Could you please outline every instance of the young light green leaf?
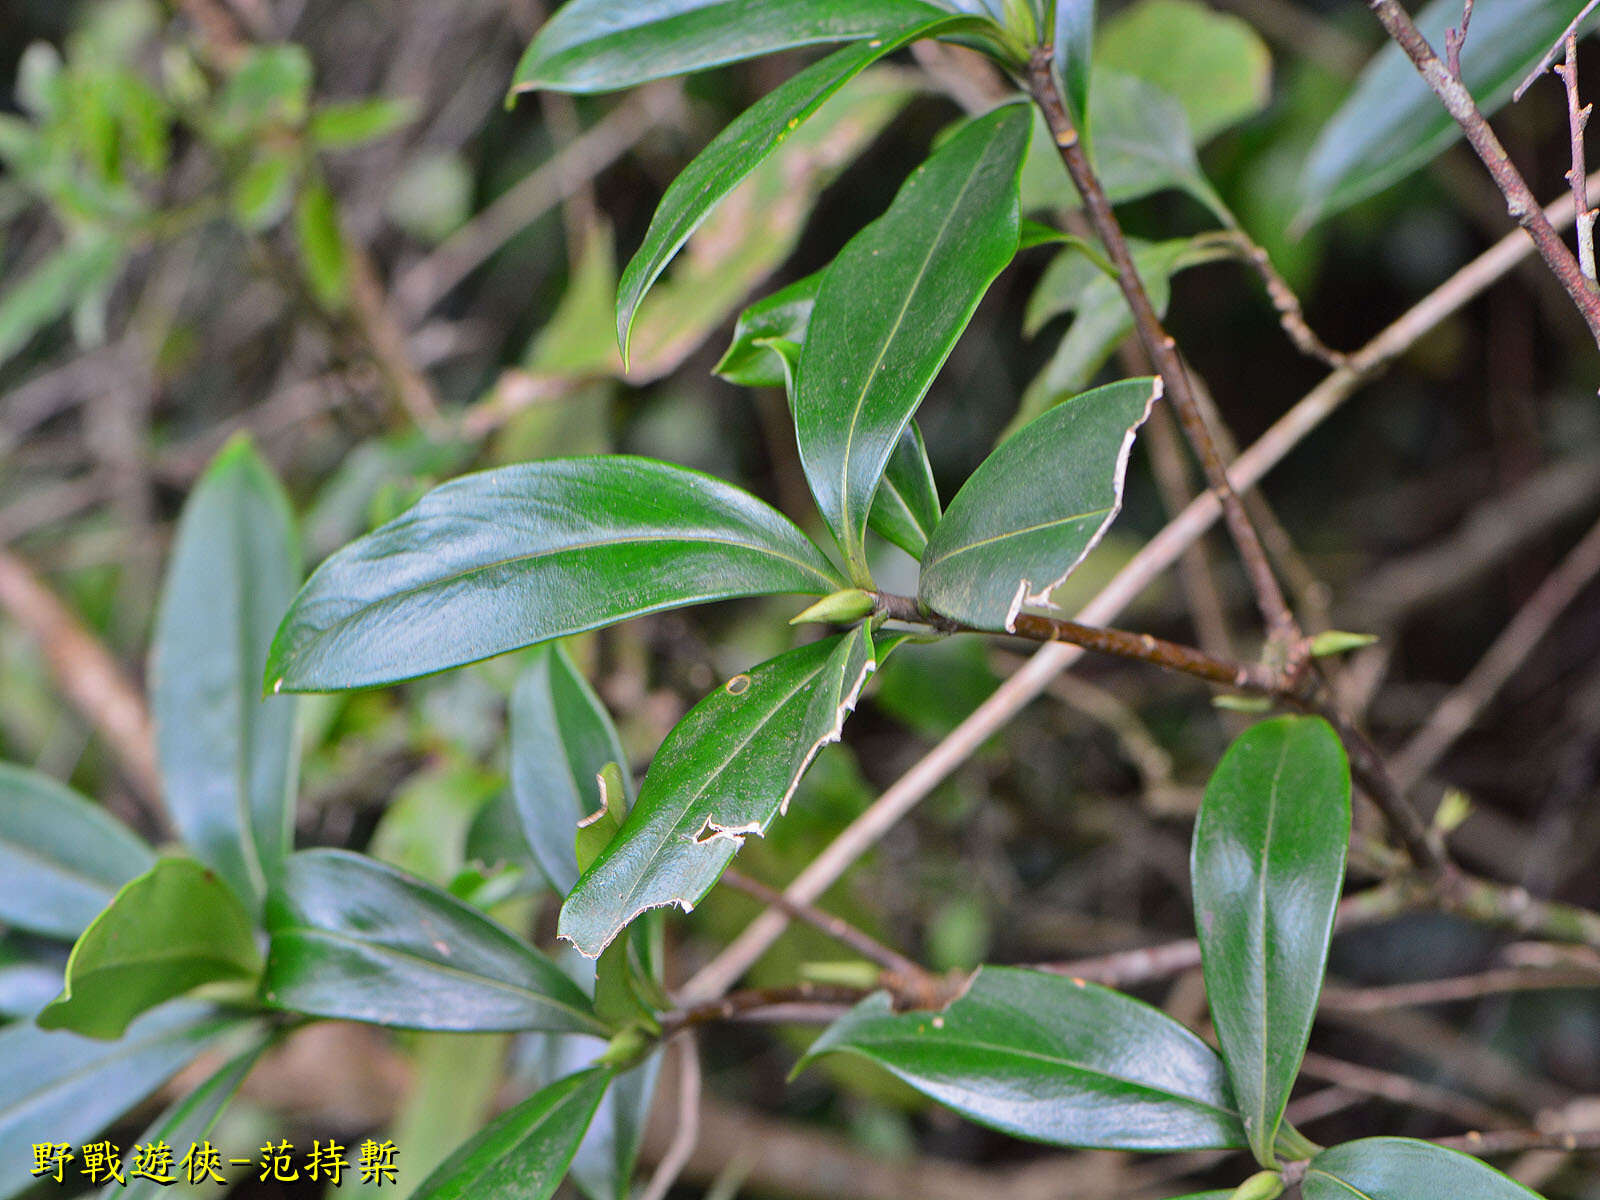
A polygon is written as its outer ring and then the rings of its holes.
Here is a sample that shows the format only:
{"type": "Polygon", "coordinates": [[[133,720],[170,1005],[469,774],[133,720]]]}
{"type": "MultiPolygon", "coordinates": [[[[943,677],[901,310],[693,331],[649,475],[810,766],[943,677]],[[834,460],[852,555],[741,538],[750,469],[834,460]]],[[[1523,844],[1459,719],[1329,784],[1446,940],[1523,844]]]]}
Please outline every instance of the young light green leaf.
{"type": "Polygon", "coordinates": [[[579,822],[596,810],[599,797],[596,775],[609,763],[627,762],[608,712],[558,642],[536,648],[513,691],[510,704],[510,768],[512,791],[528,843],[537,863],[555,889],[564,897],[578,880],[579,870],[574,854],[574,834],[579,822]]]}
{"type": "Polygon", "coordinates": [[[132,1020],[158,1005],[206,983],[254,980],[263,965],[249,914],[215,873],[189,858],[162,858],[146,873],[128,883],[77,940],[68,963],[62,994],[36,1016],[39,1028],[69,1030],[92,1038],[120,1038],[132,1020]]]}
{"type": "Polygon", "coordinates": [[[1096,63],[1141,78],[1170,92],[1183,106],[1195,144],[1202,145],[1222,131],[1264,110],[1271,95],[1271,56],[1265,42],[1247,21],[1195,0],[1141,0],[1105,22],[1096,44],[1096,63]]]}
{"type": "MultiPolygon", "coordinates": [[[[1303,227],[1367,198],[1427,163],[1462,135],[1458,127],[1398,45],[1386,42],[1365,68],[1342,105],[1320,132],[1307,160],[1300,184],[1302,207],[1295,223],[1303,227]]],[[[1582,6],[1568,0],[1481,0],[1473,8],[1471,32],[1460,53],[1462,81],[1486,116],[1498,110],[1582,6]]],[[[1435,47],[1442,47],[1445,30],[1461,21],[1461,5],[1453,0],[1433,0],[1414,17],[1419,30],[1435,47]]]]}
{"type": "Polygon", "coordinates": [[[75,939],[126,883],[150,868],[156,859],[152,850],[106,812],[48,776],[0,762],[0,921],[21,930],[56,938],[75,939]]]}
{"type": "Polygon", "coordinates": [[[477,910],[445,892],[365,856],[335,850],[313,850],[286,859],[281,886],[269,895],[265,919],[272,939],[260,994],[269,1007],[404,1028],[479,1032],[513,1030],[603,1033],[586,996],[555,964],[477,910]]]}
{"type": "Polygon", "coordinates": [[[312,113],[307,126],[307,134],[315,145],[323,149],[338,149],[360,145],[383,137],[409,124],[416,117],[417,105],[412,99],[404,97],[378,97],[354,101],[330,103],[322,106],[312,113]]]}
{"type": "Polygon", "coordinates": [[[1193,833],[1192,872],[1196,921],[1211,1012],[1253,1151],[1263,1166],[1274,1166],[1273,1144],[1306,1047],[1321,988],[1335,912],[1342,887],[1351,820],[1349,768],[1336,733],[1321,718],[1285,717],[1256,724],[1233,743],[1209,781],[1193,833]]]}
{"type": "Polygon", "coordinates": [[[316,300],[325,308],[335,311],[342,309],[348,296],[350,264],[334,196],[320,177],[313,176],[303,183],[295,208],[295,230],[299,247],[302,270],[316,300]]]}
{"type": "Polygon", "coordinates": [[[1028,108],[1011,103],[973,121],[949,138],[904,184],[888,211],[851,240],[823,275],[796,374],[794,405],[799,451],[813,495],[845,553],[854,583],[870,586],[863,540],[873,499],[894,446],[992,281],[1014,256],[1018,243],[1018,176],[1031,122],[1028,108]]]}
{"type": "Polygon", "coordinates": [[[293,198],[296,179],[300,164],[299,156],[294,150],[266,143],[258,148],[254,157],[234,181],[230,199],[234,217],[243,228],[252,232],[261,232],[277,224],[288,212],[293,198]]]}
{"type": "Polygon", "coordinates": [[[663,195],[642,244],[622,274],[617,297],[617,335],[626,363],[633,322],[641,300],[675,255],[715,207],[768,156],[848,82],[877,60],[913,41],[974,24],[968,17],[918,15],[908,24],[897,27],[867,41],[855,43],[809,66],[760,100],[728,126],[680,173],[663,195]]]}
{"type": "Polygon", "coordinates": [[[543,26],[517,66],[512,92],[546,89],[582,93],[622,90],[653,79],[692,72],[803,45],[880,38],[912,21],[941,17],[940,9],[921,0],[817,0],[798,6],[785,0],[636,0],[621,6],[614,0],[570,0],[543,26]]]}
{"type": "Polygon", "coordinates": [[[870,593],[857,589],[843,589],[822,599],[790,619],[789,624],[796,625],[809,623],[842,624],[863,620],[872,614],[876,605],[875,597],[870,593]]]}
{"type": "Polygon", "coordinates": [[[262,696],[259,681],[278,620],[291,601],[301,580],[299,549],[289,502],[278,480],[246,440],[232,441],[211,464],[184,506],[164,584],[153,641],[152,706],[167,807],[186,843],[199,858],[213,866],[253,911],[291,845],[297,753],[294,699],[262,696]]]}
{"type": "Polygon", "coordinates": [[[782,593],[828,594],[846,583],[805,535],[783,515],[741,490],[698,472],[644,458],[612,455],[535,462],[466,475],[432,491],[407,513],[333,555],[314,573],[286,615],[272,647],[266,675],[270,689],[329,690],[396,682],[651,612],[735,596],[782,593]]]}
{"type": "Polygon", "coordinates": [[[38,331],[66,314],[81,298],[103,288],[120,268],[124,247],[112,236],[89,232],[75,238],[33,267],[23,279],[10,281],[0,297],[0,365],[17,354],[38,331]]]}
{"type": "Polygon", "coordinates": [[[1134,437],[1160,393],[1159,379],[1132,379],[1095,389],[1047,411],[998,447],[959,490],[923,552],[919,597],[932,611],[982,629],[1010,631],[1023,606],[1048,606],[1051,594],[1092,549],[1120,509],[1124,478],[1134,437]]]}
{"type": "Polygon", "coordinates": [[[33,1143],[65,1143],[75,1148],[161,1086],[163,1082],[229,1032],[242,1028],[237,1017],[220,1015],[211,1007],[180,1001],[139,1018],[119,1041],[107,1042],[64,1032],[43,1030],[25,1021],[0,1029],[0,1060],[6,1067],[0,1074],[0,1199],[9,1200],[39,1182],[29,1174],[33,1143]]]}
{"type": "Polygon", "coordinates": [[[638,800],[620,832],[574,888],[560,914],[559,933],[586,955],[594,957],[625,927],[644,911],[676,903],[688,911],[711,887],[748,835],[762,835],[784,809],[802,773],[821,746],[838,738],[845,714],[853,707],[875,662],[870,635],[864,627],[799,648],[735,677],[700,702],[667,736],[647,774],[638,800]]]}
{"type": "Polygon", "coordinates": [[[599,1066],[557,1081],[501,1115],[453,1153],[416,1189],[414,1200],[548,1200],[560,1184],[612,1078],[612,1071],[599,1066]]]}
{"type": "Polygon", "coordinates": [[[1312,1159],[1301,1187],[1304,1200],[1434,1200],[1439,1197],[1459,1197],[1474,1200],[1540,1200],[1537,1194],[1475,1158],[1422,1141],[1392,1137],[1377,1137],[1348,1142],[1328,1149],[1312,1159]]]}
{"type": "Polygon", "coordinates": [[[1312,638],[1308,652],[1314,657],[1323,657],[1341,654],[1375,644],[1379,639],[1378,635],[1335,630],[1326,630],[1312,638]]]}
{"type": "Polygon", "coordinates": [[[893,1012],[887,993],[875,993],[822,1033],[801,1066],[826,1053],[846,1052],[871,1060],[936,1101],[977,1122],[1029,1140],[1076,1147],[1154,1151],[1230,1148],[1245,1143],[1221,1060],[1199,1038],[1157,1010],[1117,992],[1077,980],[1025,970],[985,966],[978,971],[966,992],[943,1011],[893,1012]]]}
{"type": "MultiPolygon", "coordinates": [[[[270,1036],[257,1035],[253,1045],[225,1063],[213,1074],[187,1095],[173,1104],[148,1127],[135,1145],[151,1145],[160,1142],[182,1148],[207,1139],[221,1114],[272,1040],[270,1036]]],[[[168,1186],[148,1178],[129,1175],[126,1185],[110,1181],[99,1194],[99,1200],[148,1200],[167,1195],[168,1186]]]]}

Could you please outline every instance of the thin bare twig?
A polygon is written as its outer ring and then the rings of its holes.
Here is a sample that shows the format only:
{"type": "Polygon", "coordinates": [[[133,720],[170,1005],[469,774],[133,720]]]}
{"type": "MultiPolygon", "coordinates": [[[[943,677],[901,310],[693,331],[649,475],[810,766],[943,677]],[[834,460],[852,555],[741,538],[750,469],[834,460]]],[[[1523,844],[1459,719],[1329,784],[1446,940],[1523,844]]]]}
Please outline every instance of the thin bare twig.
{"type": "Polygon", "coordinates": [[[1459,27],[1450,28],[1446,31],[1445,40],[1448,66],[1451,74],[1458,82],[1462,80],[1460,57],[1461,51],[1468,35],[1474,0],[1464,0],[1462,16],[1459,27]]]}
{"type": "Polygon", "coordinates": [[[1319,1006],[1327,1009],[1354,1013],[1383,1011],[1395,1008],[1418,1007],[1457,1002],[1510,992],[1586,988],[1600,988],[1600,973],[1578,967],[1501,967],[1471,975],[1403,984],[1352,988],[1328,983],[1323,990],[1319,1006]]]}
{"type": "Polygon", "coordinates": [[[693,1155],[698,1141],[702,1083],[701,1069],[696,1038],[691,1033],[678,1042],[680,1060],[677,1126],[671,1142],[659,1161],[647,1187],[641,1194],[640,1200],[664,1200],[693,1155]]]}
{"type": "Polygon", "coordinates": [[[1596,281],[1594,238],[1595,212],[1590,208],[1587,194],[1585,157],[1585,132],[1593,107],[1581,103],[1578,88],[1577,63],[1577,38],[1574,31],[1566,34],[1566,62],[1553,68],[1563,82],[1568,111],[1571,164],[1565,176],[1573,191],[1577,214],[1576,234],[1580,266],[1592,287],[1596,281]]]}
{"type": "Polygon", "coordinates": [[[1589,0],[1585,5],[1556,39],[1537,65],[1522,81],[1512,94],[1513,102],[1518,102],[1535,81],[1549,69],[1557,56],[1564,49],[1567,37],[1575,34],[1579,27],[1595,9],[1600,0],[1589,0]]]}
{"type": "Polygon", "coordinates": [[[1471,1128],[1484,1126],[1502,1127],[1512,1123],[1508,1114],[1444,1088],[1428,1084],[1394,1072],[1378,1070],[1314,1052],[1306,1052],[1300,1069],[1305,1076],[1400,1104],[1443,1114],[1471,1128]]]}

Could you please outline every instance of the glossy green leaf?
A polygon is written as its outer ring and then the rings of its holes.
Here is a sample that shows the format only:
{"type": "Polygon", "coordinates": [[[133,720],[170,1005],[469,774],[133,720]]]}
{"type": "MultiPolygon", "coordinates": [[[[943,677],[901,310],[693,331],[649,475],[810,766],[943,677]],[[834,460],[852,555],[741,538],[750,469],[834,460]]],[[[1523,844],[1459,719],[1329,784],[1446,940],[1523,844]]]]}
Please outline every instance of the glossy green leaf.
{"type": "Polygon", "coordinates": [[[617,296],[617,335],[626,361],[633,322],[641,300],[675,255],[716,206],[766,158],[848,82],[877,60],[913,41],[971,23],[961,17],[918,15],[909,23],[866,41],[851,45],[806,68],[760,100],[728,126],[680,173],[664,194],[641,245],[622,275],[617,296]]]}
{"type": "Polygon", "coordinates": [[[167,807],[187,846],[220,873],[254,911],[291,845],[297,754],[294,699],[262,696],[259,682],[276,626],[301,581],[299,550],[288,498],[269,468],[246,440],[235,440],[219,454],[194,489],[180,518],[153,637],[152,706],[167,807]]]}
{"type": "Polygon", "coordinates": [[[262,966],[250,916],[215,872],[188,858],[162,858],[147,872],[127,884],[77,941],[68,963],[62,995],[40,1012],[36,1021],[42,1029],[64,1029],[96,1038],[119,1038],[132,1020],[150,1009],[203,984],[254,980],[262,966]]]}
{"type": "Polygon", "coordinates": [[[1321,718],[1284,717],[1256,724],[1230,746],[1207,786],[1193,835],[1192,870],[1196,919],[1211,1012],[1254,1154],[1264,1166],[1273,1166],[1272,1146],[1307,1043],[1322,983],[1335,912],[1342,887],[1351,820],[1349,768],[1339,738],[1321,718]]]}
{"type": "Polygon", "coordinates": [[[594,1068],[557,1081],[505,1112],[448,1157],[413,1193],[413,1200],[547,1200],[559,1186],[613,1074],[606,1068],[594,1068]]]}
{"type": "MultiPolygon", "coordinates": [[[[217,1071],[166,1110],[143,1133],[133,1145],[150,1145],[162,1141],[176,1149],[175,1158],[190,1145],[207,1139],[220,1116],[271,1041],[269,1037],[258,1036],[252,1046],[223,1064],[217,1071]]],[[[169,1187],[145,1177],[135,1177],[129,1174],[126,1185],[112,1182],[99,1192],[99,1200],[147,1200],[169,1194],[169,1187]]],[[[131,1148],[125,1157],[125,1166],[132,1157],[131,1148]]]]}
{"type": "MultiPolygon", "coordinates": [[[[1319,133],[1300,180],[1302,208],[1295,222],[1302,226],[1337,212],[1385,188],[1431,160],[1462,135],[1460,130],[1398,45],[1386,42],[1365,68],[1346,99],[1319,133]]],[[[1483,113],[1493,115],[1582,7],[1573,0],[1480,0],[1473,8],[1470,33],[1461,52],[1462,79],[1483,113]]],[[[1461,21],[1461,5],[1455,0],[1433,0],[1414,16],[1418,28],[1442,55],[1445,31],[1461,21]]],[[[1553,79],[1543,85],[1557,91],[1560,83],[1553,79]]]]}
{"type": "Polygon", "coordinates": [[[804,1060],[842,1051],[871,1060],[936,1101],[977,1122],[1029,1140],[1088,1148],[1167,1151],[1236,1147],[1244,1142],[1221,1060],[1198,1037],[1157,1010],[1117,992],[1064,977],[1017,969],[983,966],[965,993],[943,1011],[893,1012],[887,993],[875,993],[822,1033],[804,1060]]]}
{"type": "Polygon", "coordinates": [[[295,231],[300,251],[300,261],[304,275],[316,300],[325,308],[336,311],[342,308],[348,296],[350,266],[335,200],[325,183],[317,176],[303,182],[295,208],[295,231]]]}
{"type": "Polygon", "coordinates": [[[0,1198],[9,1199],[37,1182],[30,1174],[33,1143],[65,1143],[77,1148],[156,1089],[225,1034],[240,1027],[238,1018],[220,1015],[208,1006],[184,1002],[167,1005],[135,1021],[121,1040],[108,1042],[19,1023],[0,1030],[0,1133],[0,1198]]]}
{"type": "Polygon", "coordinates": [[[1475,1158],[1421,1141],[1391,1137],[1375,1137],[1341,1144],[1319,1154],[1311,1162],[1302,1185],[1303,1200],[1435,1200],[1446,1197],[1476,1200],[1539,1200],[1537,1194],[1475,1158]]]}
{"type": "Polygon", "coordinates": [[[736,385],[751,387],[790,387],[792,362],[786,363],[783,355],[774,348],[776,343],[803,344],[823,272],[818,270],[751,304],[738,317],[730,345],[713,372],[736,385]]]}
{"type": "Polygon", "coordinates": [[[694,707],[666,737],[650,767],[636,803],[622,829],[574,888],[561,912],[559,932],[586,955],[595,956],[640,913],[675,903],[688,910],[708,891],[748,836],[761,835],[784,810],[802,773],[821,746],[837,739],[846,712],[853,707],[875,662],[870,634],[862,628],[801,647],[733,678],[694,707]]]}
{"type": "Polygon", "coordinates": [[[1094,389],[1047,411],[996,448],[955,495],[923,554],[919,597],[933,611],[982,629],[1008,630],[1024,606],[1049,606],[1051,593],[1092,549],[1120,509],[1125,474],[1134,436],[1161,391],[1157,379],[1132,379],[1094,389]]]}
{"type": "Polygon", "coordinates": [[[513,1030],[604,1032],[585,995],[555,964],[477,910],[441,890],[360,854],[316,849],[286,859],[282,885],[269,896],[266,915],[271,942],[261,995],[268,1006],[316,1015],[415,1029],[479,1032],[513,1030]]]}
{"type": "Polygon", "coordinates": [[[1081,129],[1089,125],[1089,112],[1096,0],[1055,0],[1056,20],[1054,35],[1055,68],[1070,112],[1081,129]]]}
{"type": "Polygon", "coordinates": [[[1271,95],[1271,56],[1265,42],[1246,20],[1195,0],[1141,0],[1106,22],[1099,35],[1095,51],[1098,64],[1139,77],[1170,92],[1183,106],[1195,144],[1202,145],[1222,131],[1264,110],[1271,95]]]}
{"type": "Polygon", "coordinates": [[[798,6],[783,0],[627,0],[568,0],[541,29],[515,69],[513,92],[541,89],[586,93],[620,90],[653,79],[682,74],[799,46],[884,36],[912,21],[933,19],[942,15],[938,8],[921,0],[817,0],[798,6]]]}
{"type": "Polygon", "coordinates": [[[309,119],[306,132],[313,143],[322,149],[337,149],[356,146],[381,138],[409,124],[416,116],[417,106],[413,100],[403,97],[378,97],[354,101],[330,103],[318,108],[309,119]]]}
{"type": "Polygon", "coordinates": [[[855,584],[869,585],[863,541],[871,504],[893,448],[992,281],[1014,256],[1018,243],[1018,176],[1031,122],[1027,107],[1009,104],[965,125],[906,180],[888,211],[851,240],[824,273],[797,369],[794,404],[799,451],[813,495],[845,553],[855,584]]]}
{"type": "Polygon", "coordinates": [[[513,794],[529,846],[541,870],[559,894],[566,895],[578,879],[579,869],[574,853],[574,836],[578,823],[595,811],[600,801],[596,777],[607,764],[628,762],[608,713],[560,644],[552,643],[536,649],[516,685],[510,700],[510,770],[513,794]]]}
{"type": "Polygon", "coordinates": [[[0,762],[0,921],[15,928],[55,938],[75,939],[126,882],[149,869],[156,859],[152,850],[103,809],[45,775],[0,762]]]}
{"type": "MultiPolygon", "coordinates": [[[[569,1167],[570,1178],[590,1200],[629,1200],[639,1150],[660,1073],[661,1055],[659,1051],[649,1054],[642,1063],[614,1077],[613,1082],[602,1099],[569,1167]]],[[[578,1035],[529,1035],[542,1040],[539,1070],[540,1079],[553,1080],[583,1069],[597,1060],[607,1047],[606,1041],[578,1035]]]]}
{"type": "Polygon", "coordinates": [[[352,688],[395,682],[663,609],[738,596],[779,593],[828,594],[846,583],[792,521],[747,493],[695,471],[648,459],[614,455],[541,461],[467,475],[432,491],[407,513],[335,554],[314,573],[284,619],[272,648],[266,676],[274,688],[305,690],[352,688]]]}

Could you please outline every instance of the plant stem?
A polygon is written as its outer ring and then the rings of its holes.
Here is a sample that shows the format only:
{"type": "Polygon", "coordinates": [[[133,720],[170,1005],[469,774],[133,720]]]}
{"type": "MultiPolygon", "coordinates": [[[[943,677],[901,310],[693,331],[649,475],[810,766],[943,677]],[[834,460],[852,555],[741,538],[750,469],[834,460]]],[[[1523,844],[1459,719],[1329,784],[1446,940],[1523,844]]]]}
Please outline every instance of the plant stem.
{"type": "Polygon", "coordinates": [[[1118,271],[1117,283],[1131,312],[1139,340],[1158,371],[1188,439],[1202,465],[1209,486],[1221,505],[1223,518],[1236,545],[1273,641],[1287,649],[1299,640],[1299,630],[1259,538],[1229,480],[1225,466],[1194,397],[1191,384],[1172,337],[1164,329],[1135,266],[1130,249],[1105,192],[1088,159],[1055,80],[1052,47],[1036,47],[1028,64],[1029,92],[1045,118],[1065,168],[1083,200],[1086,215],[1118,271]]]}

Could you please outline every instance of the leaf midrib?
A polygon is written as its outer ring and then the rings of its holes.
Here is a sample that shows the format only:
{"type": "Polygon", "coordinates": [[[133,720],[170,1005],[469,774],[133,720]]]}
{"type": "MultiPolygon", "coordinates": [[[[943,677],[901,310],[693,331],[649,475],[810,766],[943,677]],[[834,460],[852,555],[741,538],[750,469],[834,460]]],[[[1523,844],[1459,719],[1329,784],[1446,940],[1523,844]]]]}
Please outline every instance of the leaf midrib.
{"type": "Polygon", "coordinates": [[[1108,515],[1114,510],[1114,504],[1061,518],[1054,519],[1018,529],[1010,530],[965,543],[961,546],[925,561],[923,568],[926,572],[965,553],[1012,538],[1020,537],[1069,524],[1108,515]]]}

